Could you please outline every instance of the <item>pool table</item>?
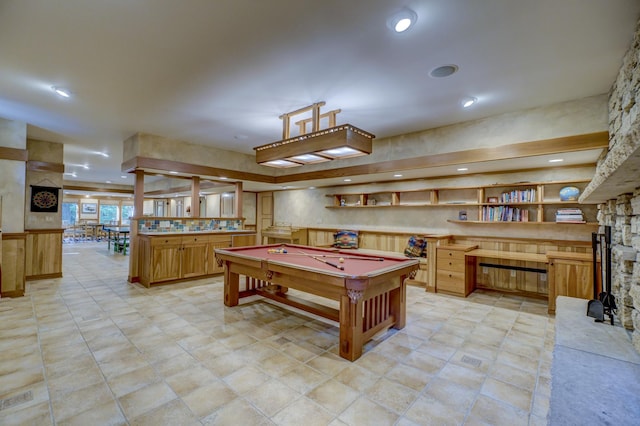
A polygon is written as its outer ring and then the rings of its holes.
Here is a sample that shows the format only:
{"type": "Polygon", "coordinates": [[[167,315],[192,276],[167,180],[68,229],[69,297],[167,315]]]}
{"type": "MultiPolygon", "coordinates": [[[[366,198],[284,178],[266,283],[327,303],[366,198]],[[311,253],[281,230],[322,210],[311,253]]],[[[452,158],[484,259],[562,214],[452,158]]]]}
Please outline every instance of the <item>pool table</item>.
{"type": "Polygon", "coordinates": [[[369,255],[351,250],[337,250],[290,244],[274,244],[246,247],[216,249],[215,254],[219,266],[224,266],[224,304],[230,307],[238,305],[240,298],[257,294],[338,322],[340,331],[339,352],[341,357],[353,361],[362,355],[363,345],[378,332],[391,326],[397,329],[404,329],[406,318],[406,294],[405,279],[417,271],[420,261],[400,256],[387,256],[369,255]],[[331,299],[339,302],[339,310],[286,294],[289,288],[331,299]],[[240,286],[240,276],[244,277],[242,290],[240,286]]]}

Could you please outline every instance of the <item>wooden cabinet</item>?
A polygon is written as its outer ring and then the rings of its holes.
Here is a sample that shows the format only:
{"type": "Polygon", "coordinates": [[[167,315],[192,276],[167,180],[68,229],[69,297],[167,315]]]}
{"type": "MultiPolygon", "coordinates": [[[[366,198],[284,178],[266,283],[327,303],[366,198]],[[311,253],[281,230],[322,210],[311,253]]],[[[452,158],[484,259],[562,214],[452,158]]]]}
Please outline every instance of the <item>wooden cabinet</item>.
{"type": "MultiPolygon", "coordinates": [[[[235,235],[229,233],[206,234],[163,235],[139,235],[137,247],[139,263],[138,267],[140,282],[148,287],[154,284],[191,279],[217,274],[224,272],[223,267],[217,265],[215,258],[215,248],[230,248],[235,235]]],[[[239,243],[249,241],[255,241],[255,234],[237,234],[248,238],[239,238],[235,240],[239,243]]]]}
{"type": "Polygon", "coordinates": [[[285,243],[307,245],[308,237],[307,228],[298,228],[290,226],[272,226],[262,231],[262,240],[263,244],[270,244],[285,243]]]}
{"type": "Polygon", "coordinates": [[[218,265],[215,258],[215,249],[224,248],[228,248],[232,246],[232,236],[208,236],[208,261],[207,274],[218,274],[224,272],[224,268],[222,265],[218,265]]]}
{"type": "Polygon", "coordinates": [[[548,251],[546,255],[548,259],[548,279],[549,289],[548,312],[555,315],[556,299],[559,295],[586,299],[592,299],[594,294],[593,289],[593,263],[592,254],[554,251],[548,251]]]}
{"type": "Polygon", "coordinates": [[[436,292],[440,292],[465,297],[473,291],[473,286],[475,275],[475,263],[472,257],[465,256],[465,253],[478,247],[474,245],[458,244],[444,244],[437,247],[437,254],[436,292]]]}
{"type": "Polygon", "coordinates": [[[181,278],[189,278],[206,275],[208,271],[208,252],[210,249],[206,236],[182,236],[181,259],[181,278]]]}
{"type": "Polygon", "coordinates": [[[150,262],[149,275],[145,277],[141,277],[141,281],[145,286],[153,283],[165,281],[176,280],[181,278],[181,259],[182,237],[162,237],[160,238],[152,238],[150,242],[150,255],[148,259],[150,262]]]}
{"type": "Polygon", "coordinates": [[[17,297],[24,296],[25,286],[25,274],[26,234],[22,233],[1,233],[2,243],[0,278],[0,297],[17,297]]]}
{"type": "MultiPolygon", "coordinates": [[[[141,269],[141,283],[147,286],[156,283],[203,276],[207,274],[209,245],[205,237],[195,236],[168,236],[148,238],[141,237],[141,246],[145,244],[143,240],[148,239],[148,256],[141,256],[141,261],[150,265],[141,269]]],[[[144,252],[144,248],[140,248],[144,252]]]]}

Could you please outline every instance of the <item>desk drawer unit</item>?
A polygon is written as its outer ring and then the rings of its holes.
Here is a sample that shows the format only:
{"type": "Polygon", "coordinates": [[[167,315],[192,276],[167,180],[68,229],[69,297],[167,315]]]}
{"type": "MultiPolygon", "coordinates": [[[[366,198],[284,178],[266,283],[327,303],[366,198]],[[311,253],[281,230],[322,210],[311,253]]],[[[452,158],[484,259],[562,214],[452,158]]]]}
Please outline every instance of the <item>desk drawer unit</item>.
{"type": "Polygon", "coordinates": [[[465,253],[477,247],[468,245],[456,244],[442,245],[437,248],[437,276],[436,291],[465,297],[473,291],[473,280],[475,276],[475,265],[474,258],[465,256],[465,253]]]}

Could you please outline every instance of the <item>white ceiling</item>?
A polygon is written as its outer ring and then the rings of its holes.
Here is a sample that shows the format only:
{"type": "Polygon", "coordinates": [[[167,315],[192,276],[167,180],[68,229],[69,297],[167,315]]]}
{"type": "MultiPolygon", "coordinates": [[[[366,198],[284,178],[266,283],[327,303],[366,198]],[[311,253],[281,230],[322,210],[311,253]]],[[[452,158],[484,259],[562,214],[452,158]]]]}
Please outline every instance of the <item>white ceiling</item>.
{"type": "MultiPolygon", "coordinates": [[[[77,172],[77,181],[132,183],[131,177],[121,178],[122,141],[138,131],[253,154],[252,148],[281,138],[282,125],[278,115],[324,100],[323,111],[340,108],[338,123],[351,123],[381,138],[609,92],[632,38],[640,12],[638,0],[217,0],[106,0],[0,0],[0,117],[27,122],[29,137],[65,143],[65,169],[77,172]],[[418,23],[404,34],[393,34],[385,24],[389,16],[405,5],[418,13],[418,23]],[[444,80],[429,77],[430,70],[445,64],[456,64],[460,71],[444,80]],[[74,95],[65,101],[52,93],[51,86],[67,87],[74,95]],[[478,104],[466,110],[459,103],[465,96],[478,97],[478,104]]],[[[486,167],[500,168],[500,162],[486,167]]]]}

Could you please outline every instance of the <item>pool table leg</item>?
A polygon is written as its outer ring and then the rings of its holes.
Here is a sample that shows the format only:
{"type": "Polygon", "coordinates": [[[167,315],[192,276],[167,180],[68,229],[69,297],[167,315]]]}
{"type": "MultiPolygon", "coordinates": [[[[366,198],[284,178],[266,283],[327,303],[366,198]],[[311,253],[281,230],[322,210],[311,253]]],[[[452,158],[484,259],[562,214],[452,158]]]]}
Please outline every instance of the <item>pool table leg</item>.
{"type": "Polygon", "coordinates": [[[363,341],[363,302],[361,297],[354,304],[348,295],[342,295],[340,301],[340,356],[350,361],[354,361],[362,355],[363,341]]]}
{"type": "Polygon", "coordinates": [[[224,268],[224,304],[230,307],[238,305],[239,301],[239,274],[235,273],[232,273],[228,270],[230,269],[227,263],[224,268]]]}
{"type": "Polygon", "coordinates": [[[389,292],[390,302],[390,314],[394,316],[395,320],[393,327],[395,329],[403,329],[406,324],[406,282],[407,276],[401,276],[399,287],[389,292]]]}

